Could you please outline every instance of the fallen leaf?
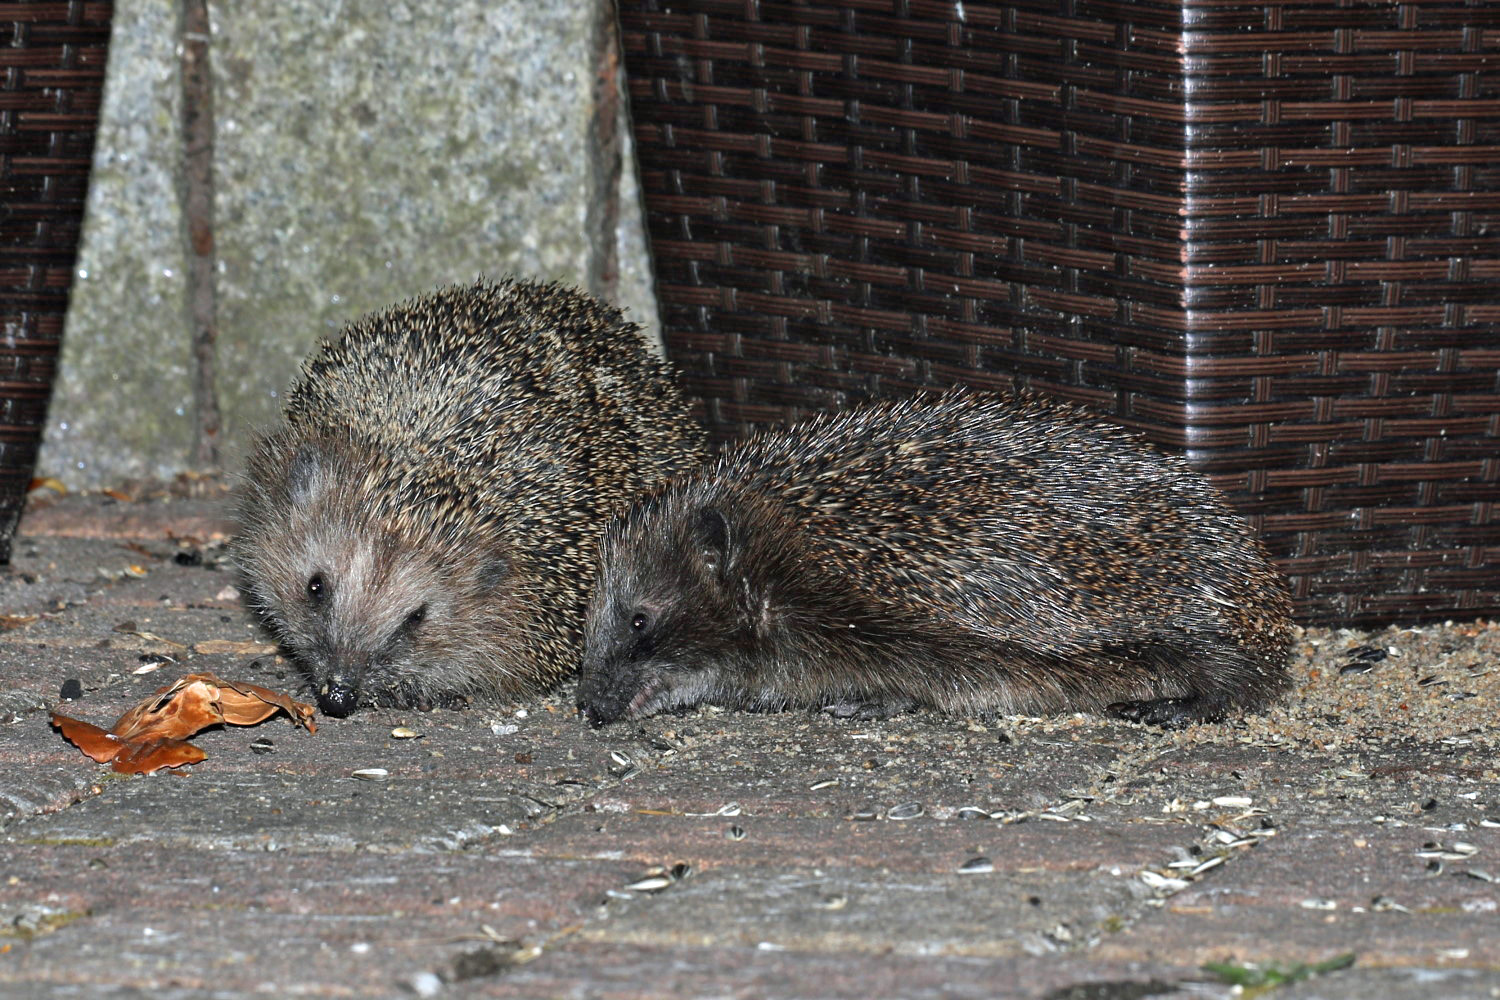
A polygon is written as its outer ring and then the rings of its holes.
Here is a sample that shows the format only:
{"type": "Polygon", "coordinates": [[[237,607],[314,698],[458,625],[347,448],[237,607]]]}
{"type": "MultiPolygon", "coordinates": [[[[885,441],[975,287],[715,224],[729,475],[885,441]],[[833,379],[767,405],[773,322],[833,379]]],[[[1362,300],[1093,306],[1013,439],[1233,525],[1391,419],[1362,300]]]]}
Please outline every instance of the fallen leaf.
{"type": "Polygon", "coordinates": [[[203,761],[204,752],[186,739],[204,728],[219,724],[254,725],[283,710],[294,723],[316,732],[313,706],[293,700],[290,696],[252,684],[224,680],[211,673],[185,675],[174,684],[162,688],[121,715],[109,732],[79,720],[52,712],[52,723],[88,757],[124,773],[143,773],[203,761]]]}
{"type": "Polygon", "coordinates": [[[104,495],[121,502],[133,502],[134,498],[129,494],[120,490],[112,488],[106,488],[101,491],[104,495]]]}
{"type": "Polygon", "coordinates": [[[277,645],[250,641],[220,640],[208,640],[192,645],[192,651],[199,654],[227,654],[255,656],[277,652],[277,645]]]}
{"type": "Polygon", "coordinates": [[[49,489],[61,495],[66,495],[67,490],[64,484],[58,479],[54,477],[47,477],[43,478],[32,478],[29,482],[27,493],[44,488],[49,489]]]}

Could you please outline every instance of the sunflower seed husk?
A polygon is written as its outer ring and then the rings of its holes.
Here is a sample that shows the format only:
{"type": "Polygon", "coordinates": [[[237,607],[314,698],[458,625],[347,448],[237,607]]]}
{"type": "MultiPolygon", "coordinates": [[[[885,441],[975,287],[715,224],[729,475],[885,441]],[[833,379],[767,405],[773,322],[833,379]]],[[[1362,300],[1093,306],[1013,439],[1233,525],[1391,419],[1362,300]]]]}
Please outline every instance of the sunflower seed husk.
{"type": "Polygon", "coordinates": [[[1189,873],[1190,876],[1196,876],[1222,864],[1226,861],[1227,855],[1219,855],[1205,860],[1192,869],[1189,873]]]}
{"type": "Polygon", "coordinates": [[[964,862],[958,867],[957,872],[961,874],[976,874],[993,872],[994,868],[991,858],[982,855],[971,858],[964,862]]]}
{"type": "Polygon", "coordinates": [[[624,888],[629,891],[640,893],[652,893],[661,891],[673,884],[673,880],[667,873],[649,875],[628,884],[624,888]]]}
{"type": "Polygon", "coordinates": [[[925,808],[921,803],[911,802],[892,807],[887,813],[887,819],[901,821],[919,818],[925,814],[925,808]]]}
{"type": "Polygon", "coordinates": [[[1211,799],[1212,804],[1218,806],[1228,808],[1246,808],[1252,805],[1253,801],[1249,796],[1219,796],[1211,799]]]}
{"type": "Polygon", "coordinates": [[[1167,877],[1147,869],[1139,872],[1139,878],[1153,889],[1174,892],[1186,888],[1190,883],[1182,879],[1167,877]]]}
{"type": "Polygon", "coordinates": [[[387,779],[390,776],[388,770],[384,768],[363,768],[351,771],[351,776],[357,779],[365,780],[378,781],[387,779]]]}

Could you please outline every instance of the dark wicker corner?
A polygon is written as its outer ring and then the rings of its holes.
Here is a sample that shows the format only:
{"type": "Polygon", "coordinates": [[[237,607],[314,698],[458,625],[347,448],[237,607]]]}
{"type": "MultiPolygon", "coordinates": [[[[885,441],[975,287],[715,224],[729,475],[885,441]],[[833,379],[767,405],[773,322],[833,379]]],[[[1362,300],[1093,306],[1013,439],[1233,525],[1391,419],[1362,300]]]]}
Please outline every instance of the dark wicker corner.
{"type": "Polygon", "coordinates": [[[1364,624],[1500,613],[1500,5],[1485,2],[1321,0],[968,3],[930,0],[633,0],[621,14],[633,112],[667,343],[719,440],[862,399],[957,383],[978,387],[1026,386],[1085,403],[1187,455],[1234,497],[1290,576],[1303,620],[1364,624]]]}

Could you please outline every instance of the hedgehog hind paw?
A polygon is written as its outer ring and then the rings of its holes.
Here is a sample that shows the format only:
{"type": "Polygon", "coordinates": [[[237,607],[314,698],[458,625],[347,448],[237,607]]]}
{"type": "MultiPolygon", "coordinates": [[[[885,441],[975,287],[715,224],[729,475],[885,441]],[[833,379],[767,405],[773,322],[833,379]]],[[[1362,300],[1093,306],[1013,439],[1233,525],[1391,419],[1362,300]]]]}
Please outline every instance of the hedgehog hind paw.
{"type": "Polygon", "coordinates": [[[1114,716],[1128,721],[1170,729],[1179,729],[1193,724],[1222,721],[1226,707],[1221,700],[1198,697],[1166,698],[1114,703],[1106,707],[1106,712],[1114,716]]]}
{"type": "Polygon", "coordinates": [[[910,699],[893,696],[872,696],[867,698],[847,697],[838,698],[823,705],[819,711],[835,719],[849,719],[861,721],[879,721],[912,710],[916,703],[910,699]]]}

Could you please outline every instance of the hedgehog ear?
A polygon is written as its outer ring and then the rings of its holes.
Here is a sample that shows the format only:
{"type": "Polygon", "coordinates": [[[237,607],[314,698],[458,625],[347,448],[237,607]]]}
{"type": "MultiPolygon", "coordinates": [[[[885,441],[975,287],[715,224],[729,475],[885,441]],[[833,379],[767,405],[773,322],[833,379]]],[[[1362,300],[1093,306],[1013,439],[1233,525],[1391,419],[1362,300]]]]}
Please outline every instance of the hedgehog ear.
{"type": "Polygon", "coordinates": [[[731,546],[735,542],[729,521],[722,511],[714,507],[704,507],[697,512],[694,522],[694,540],[699,561],[708,572],[722,577],[727,575],[733,554],[731,546]]]}
{"type": "Polygon", "coordinates": [[[502,554],[492,554],[482,563],[477,572],[476,583],[481,590],[488,591],[496,589],[509,577],[511,570],[511,564],[509,558],[502,554]]]}
{"type": "Polygon", "coordinates": [[[322,469],[322,456],[312,443],[304,443],[297,450],[292,459],[288,472],[288,487],[291,499],[295,505],[304,505],[312,499],[318,487],[322,469]]]}

